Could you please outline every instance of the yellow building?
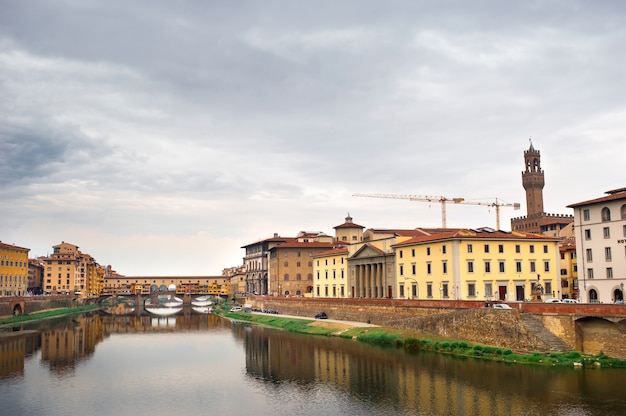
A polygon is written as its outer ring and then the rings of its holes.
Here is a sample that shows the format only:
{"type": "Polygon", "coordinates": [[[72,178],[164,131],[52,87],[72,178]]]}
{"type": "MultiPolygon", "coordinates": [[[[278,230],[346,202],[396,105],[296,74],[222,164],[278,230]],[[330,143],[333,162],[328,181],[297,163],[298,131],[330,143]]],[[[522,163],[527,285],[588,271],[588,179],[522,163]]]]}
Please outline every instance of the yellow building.
{"type": "Polygon", "coordinates": [[[435,233],[416,237],[393,245],[395,250],[396,292],[399,298],[410,299],[489,300],[522,301],[531,299],[536,286],[543,288],[541,299],[558,298],[560,288],[558,238],[513,231],[508,232],[487,228],[475,229],[446,230],[442,229],[435,233]]]}
{"type": "Polygon", "coordinates": [[[326,251],[313,256],[313,266],[314,285],[313,296],[317,297],[348,298],[348,291],[347,267],[348,247],[341,247],[326,251]]]}
{"type": "Polygon", "coordinates": [[[28,281],[28,254],[30,249],[4,243],[0,242],[0,296],[22,296],[27,293],[28,281]]]}
{"type": "Polygon", "coordinates": [[[561,299],[578,299],[579,297],[578,276],[576,250],[576,245],[574,236],[561,240],[559,245],[560,259],[561,299]]]}
{"type": "Polygon", "coordinates": [[[361,226],[353,224],[349,216],[344,225],[335,227],[337,236],[337,244],[346,241],[357,241],[344,247],[337,247],[314,256],[314,297],[368,298],[373,299],[394,298],[398,297],[396,290],[395,257],[394,244],[411,239],[416,236],[425,235],[425,231],[421,229],[369,229],[363,232],[361,226]]]}

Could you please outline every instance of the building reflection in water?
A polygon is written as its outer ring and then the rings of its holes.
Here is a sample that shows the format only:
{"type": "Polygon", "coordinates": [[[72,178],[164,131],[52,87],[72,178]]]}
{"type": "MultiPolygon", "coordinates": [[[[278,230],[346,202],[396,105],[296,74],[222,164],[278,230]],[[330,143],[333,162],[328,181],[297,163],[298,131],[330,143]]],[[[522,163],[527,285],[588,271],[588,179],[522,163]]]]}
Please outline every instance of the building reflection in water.
{"type": "Polygon", "coordinates": [[[322,384],[341,391],[346,395],[356,395],[374,408],[396,409],[400,412],[417,409],[424,414],[496,415],[509,414],[538,414],[529,411],[529,399],[544,414],[558,414],[565,404],[555,398],[554,391],[578,392],[582,396],[589,391],[590,377],[601,395],[620,395],[619,387],[611,386],[609,381],[603,382],[601,372],[576,372],[569,368],[561,369],[512,365],[427,353],[409,353],[393,348],[378,348],[356,342],[333,338],[299,336],[285,332],[256,327],[251,331],[242,326],[235,331],[245,339],[246,370],[249,377],[278,384],[295,381],[303,388],[322,384]]]}
{"type": "Polygon", "coordinates": [[[186,310],[179,315],[167,317],[155,317],[143,314],[121,316],[96,313],[59,318],[34,324],[0,332],[0,378],[15,377],[23,374],[25,357],[41,350],[41,359],[53,373],[62,376],[74,370],[79,361],[89,358],[95,351],[98,344],[112,334],[137,333],[152,333],[201,331],[205,332],[215,330],[230,331],[230,322],[214,315],[198,314],[186,310]]]}

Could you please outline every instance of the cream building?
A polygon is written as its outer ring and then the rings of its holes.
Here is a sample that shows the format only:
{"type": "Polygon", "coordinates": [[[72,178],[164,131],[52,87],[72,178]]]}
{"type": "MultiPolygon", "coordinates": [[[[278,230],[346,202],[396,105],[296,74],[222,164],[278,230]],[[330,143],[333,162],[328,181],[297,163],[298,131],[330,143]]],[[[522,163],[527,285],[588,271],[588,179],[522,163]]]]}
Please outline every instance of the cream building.
{"type": "Polygon", "coordinates": [[[21,296],[26,295],[28,284],[28,254],[30,249],[0,242],[0,296],[21,296]]]}
{"type": "Polygon", "coordinates": [[[442,230],[428,235],[420,236],[394,244],[396,276],[396,290],[399,298],[410,299],[487,300],[522,301],[531,299],[535,288],[539,283],[543,289],[543,300],[559,297],[560,283],[558,271],[559,264],[558,239],[539,235],[519,232],[508,232],[486,228],[479,229],[442,230]]]}
{"type": "Polygon", "coordinates": [[[580,297],[583,302],[600,303],[624,302],[624,285],[626,285],[626,187],[614,190],[607,191],[605,196],[590,200],[572,204],[567,206],[574,209],[574,220],[580,291],[580,297]]]}

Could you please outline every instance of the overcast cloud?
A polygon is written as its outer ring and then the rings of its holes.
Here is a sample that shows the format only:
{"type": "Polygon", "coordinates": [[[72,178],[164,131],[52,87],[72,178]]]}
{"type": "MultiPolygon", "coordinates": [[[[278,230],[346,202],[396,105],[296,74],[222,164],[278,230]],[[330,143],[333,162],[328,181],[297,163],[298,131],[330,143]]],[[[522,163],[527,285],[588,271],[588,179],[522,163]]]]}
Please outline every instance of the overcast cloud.
{"type": "MultiPolygon", "coordinates": [[[[521,174],[529,137],[541,152],[546,181],[543,201],[547,212],[572,214],[566,205],[601,196],[606,190],[623,187],[626,121],[626,57],[626,5],[620,1],[380,1],[230,1],[0,0],[0,241],[30,248],[32,257],[50,253],[52,246],[66,240],[125,275],[216,275],[224,268],[242,264],[242,246],[272,235],[293,236],[302,230],[332,233],[349,212],[359,225],[381,228],[433,227],[441,224],[440,204],[353,197],[354,192],[462,197],[468,200],[520,202],[522,210],[502,209],[501,228],[510,229],[510,218],[526,214],[521,174]]],[[[447,206],[448,227],[495,227],[495,213],[483,206],[447,206]]]]}

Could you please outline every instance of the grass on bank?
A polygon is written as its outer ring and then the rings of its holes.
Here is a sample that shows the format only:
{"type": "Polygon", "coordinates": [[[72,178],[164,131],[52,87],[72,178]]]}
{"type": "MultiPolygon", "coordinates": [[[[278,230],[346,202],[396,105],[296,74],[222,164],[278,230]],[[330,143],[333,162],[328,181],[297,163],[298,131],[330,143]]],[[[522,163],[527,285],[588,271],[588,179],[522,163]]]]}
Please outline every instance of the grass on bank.
{"type": "Polygon", "coordinates": [[[566,367],[580,366],[587,368],[607,367],[618,368],[626,368],[626,360],[622,360],[611,358],[602,353],[595,355],[584,355],[578,351],[560,352],[548,352],[516,353],[510,349],[446,339],[438,339],[434,336],[387,327],[357,327],[338,332],[337,328],[328,328],[310,325],[314,320],[287,318],[246,313],[238,313],[222,312],[224,316],[232,319],[265,325],[296,333],[316,335],[336,336],[376,345],[387,346],[392,346],[410,351],[426,351],[452,355],[462,357],[467,357],[512,363],[566,367]]]}
{"type": "Polygon", "coordinates": [[[86,305],[82,306],[67,308],[58,308],[9,317],[0,319],[0,327],[5,326],[9,326],[52,318],[69,315],[82,313],[91,311],[101,308],[97,305],[86,305]]]}

